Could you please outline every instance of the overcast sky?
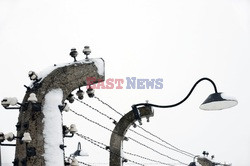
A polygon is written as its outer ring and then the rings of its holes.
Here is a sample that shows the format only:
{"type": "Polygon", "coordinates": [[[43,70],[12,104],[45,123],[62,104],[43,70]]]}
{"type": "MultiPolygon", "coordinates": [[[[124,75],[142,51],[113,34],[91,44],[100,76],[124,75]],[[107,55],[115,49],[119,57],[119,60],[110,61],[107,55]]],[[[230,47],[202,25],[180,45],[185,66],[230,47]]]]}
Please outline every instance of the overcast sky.
{"type": "MultiPolygon", "coordinates": [[[[123,89],[112,89],[96,90],[96,95],[124,114],[131,110],[131,105],[148,100],[152,103],[161,104],[172,104],[178,102],[187,94],[194,83],[201,77],[209,77],[216,83],[218,90],[231,95],[238,99],[239,103],[236,107],[216,112],[207,112],[199,110],[199,106],[209,94],[213,92],[213,87],[207,82],[200,83],[187,101],[178,107],[167,109],[155,109],[155,115],[148,124],[144,121],[143,127],[167,141],[180,148],[195,154],[200,154],[205,150],[214,155],[217,162],[229,162],[236,166],[245,166],[250,164],[250,123],[249,118],[250,80],[249,76],[250,66],[250,2],[246,0],[130,0],[123,1],[119,0],[53,0],[41,0],[37,1],[27,0],[18,1],[14,0],[0,0],[0,50],[1,54],[0,69],[1,81],[0,98],[16,96],[21,102],[25,92],[23,85],[29,85],[28,71],[33,70],[38,72],[50,65],[74,61],[69,55],[71,47],[75,47],[79,52],[77,59],[84,59],[82,52],[84,46],[88,45],[92,48],[91,58],[102,57],[105,61],[105,70],[106,78],[113,78],[126,79],[126,77],[134,77],[146,79],[163,79],[163,89],[126,89],[126,80],[123,89]]],[[[111,133],[95,126],[71,113],[66,113],[63,118],[66,125],[74,123],[79,127],[79,132],[108,145],[111,133]]],[[[67,147],[66,152],[68,154],[76,150],[78,140],[82,143],[82,148],[89,153],[89,157],[83,157],[78,159],[88,163],[109,163],[109,153],[81,139],[76,137],[66,140],[67,147]]],[[[18,112],[14,110],[6,110],[2,107],[0,111],[0,132],[15,132],[15,126],[17,122],[18,112]]],[[[175,163],[130,141],[123,144],[125,150],[170,163],[175,163]]],[[[71,108],[112,129],[114,125],[110,121],[95,113],[83,105],[74,103],[71,108]]],[[[84,101],[99,109],[118,120],[120,117],[102,104],[85,96],[84,101]]],[[[11,163],[14,158],[14,147],[2,147],[2,159],[4,163],[11,163]]],[[[170,151],[163,151],[167,154],[190,164],[192,159],[170,151]]],[[[157,148],[154,144],[138,138],[142,142],[157,148]]],[[[140,159],[133,159],[145,163],[140,159]]]]}

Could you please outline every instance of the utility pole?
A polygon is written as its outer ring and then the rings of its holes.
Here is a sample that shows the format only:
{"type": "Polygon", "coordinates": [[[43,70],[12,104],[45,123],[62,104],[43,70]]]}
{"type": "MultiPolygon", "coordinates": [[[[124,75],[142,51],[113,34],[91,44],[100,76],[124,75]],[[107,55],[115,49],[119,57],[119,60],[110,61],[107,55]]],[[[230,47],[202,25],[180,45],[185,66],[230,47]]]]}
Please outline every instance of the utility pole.
{"type": "Polygon", "coordinates": [[[122,150],[123,141],[125,138],[126,140],[125,135],[130,126],[134,124],[136,120],[142,120],[139,118],[144,118],[145,116],[148,120],[148,118],[153,116],[153,110],[148,106],[144,106],[146,107],[142,107],[138,108],[138,110],[131,111],[124,115],[119,121],[116,125],[112,133],[110,141],[110,166],[121,166],[123,165],[122,150]]]}
{"type": "MultiPolygon", "coordinates": [[[[101,62],[102,67],[104,68],[104,63],[103,59],[88,59],[85,61],[76,61],[61,67],[53,66],[56,68],[45,77],[41,80],[37,80],[29,87],[28,87],[25,95],[23,99],[22,105],[19,111],[18,123],[16,124],[17,130],[17,136],[21,136],[27,131],[30,133],[32,140],[29,144],[25,144],[18,140],[16,142],[16,149],[15,156],[14,165],[18,166],[42,166],[46,165],[44,154],[46,150],[44,146],[45,144],[44,131],[44,127],[45,123],[44,118],[43,107],[45,103],[45,96],[51,91],[55,89],[61,89],[63,93],[63,97],[61,103],[62,105],[66,99],[71,92],[80,87],[84,86],[88,86],[87,78],[91,77],[96,79],[95,83],[101,82],[105,80],[105,76],[98,73],[100,63],[96,65],[95,61],[101,62]],[[27,101],[31,93],[35,93],[38,103],[42,107],[40,108],[29,103],[27,105],[27,101]]],[[[64,148],[58,145],[54,145],[62,151],[64,151],[64,148]]],[[[54,138],[57,139],[63,139],[63,132],[61,138],[54,138]]],[[[59,108],[52,111],[60,111],[59,108]]],[[[64,160],[64,156],[60,157],[64,160]]],[[[61,121],[61,127],[63,122],[61,121]]],[[[53,121],[53,118],[50,120],[53,121]]],[[[53,155],[50,157],[53,158],[53,155]]]]}

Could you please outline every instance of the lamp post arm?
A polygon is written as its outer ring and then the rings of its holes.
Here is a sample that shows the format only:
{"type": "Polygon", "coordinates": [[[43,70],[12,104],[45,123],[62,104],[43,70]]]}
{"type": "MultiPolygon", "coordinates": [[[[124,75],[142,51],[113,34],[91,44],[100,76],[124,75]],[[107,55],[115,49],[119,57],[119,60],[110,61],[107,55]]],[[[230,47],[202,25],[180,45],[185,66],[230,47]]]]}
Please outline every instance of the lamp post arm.
{"type": "Polygon", "coordinates": [[[200,79],[193,85],[193,86],[189,92],[186,97],[179,102],[175,104],[169,105],[159,105],[148,103],[141,103],[133,105],[132,108],[135,108],[139,106],[149,106],[161,108],[168,108],[177,106],[181,104],[188,99],[191,94],[197,85],[202,81],[206,80],[210,82],[210,84],[211,82],[214,88],[216,94],[217,92],[217,88],[215,84],[211,79],[205,77],[200,79]]]}

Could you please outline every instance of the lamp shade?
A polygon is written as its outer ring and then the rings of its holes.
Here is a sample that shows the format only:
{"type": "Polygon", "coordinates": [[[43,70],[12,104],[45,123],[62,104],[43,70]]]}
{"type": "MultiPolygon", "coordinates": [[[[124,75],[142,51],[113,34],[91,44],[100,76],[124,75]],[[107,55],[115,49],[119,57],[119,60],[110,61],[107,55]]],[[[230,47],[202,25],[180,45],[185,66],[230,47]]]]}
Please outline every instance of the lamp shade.
{"type": "Polygon", "coordinates": [[[199,108],[203,110],[220,110],[232,107],[238,104],[237,100],[231,97],[226,96],[224,93],[214,93],[210,95],[209,95],[207,99],[201,104],[199,108]]]}
{"type": "Polygon", "coordinates": [[[76,156],[89,156],[88,153],[85,152],[81,150],[78,150],[76,151],[71,155],[76,156]]]}

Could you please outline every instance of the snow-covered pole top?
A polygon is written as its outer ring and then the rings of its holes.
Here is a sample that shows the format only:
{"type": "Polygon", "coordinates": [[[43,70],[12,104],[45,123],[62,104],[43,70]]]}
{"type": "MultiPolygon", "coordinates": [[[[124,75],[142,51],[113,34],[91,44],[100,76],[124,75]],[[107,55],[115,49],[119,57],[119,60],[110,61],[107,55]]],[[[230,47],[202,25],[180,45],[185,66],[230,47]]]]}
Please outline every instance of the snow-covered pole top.
{"type": "Polygon", "coordinates": [[[40,88],[40,86],[54,87],[63,89],[64,94],[65,94],[69,95],[71,91],[72,91],[82,86],[87,86],[89,85],[88,80],[88,78],[95,78],[96,81],[90,83],[96,83],[104,81],[105,77],[105,63],[103,59],[101,58],[90,58],[86,60],[86,59],[79,61],[69,63],[57,64],[53,65],[55,66],[51,66],[42,71],[37,74],[37,79],[33,81],[29,87],[31,90],[35,91],[44,88],[40,88]]]}

